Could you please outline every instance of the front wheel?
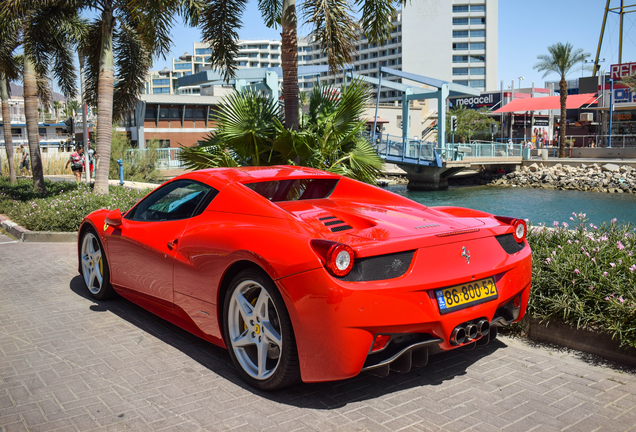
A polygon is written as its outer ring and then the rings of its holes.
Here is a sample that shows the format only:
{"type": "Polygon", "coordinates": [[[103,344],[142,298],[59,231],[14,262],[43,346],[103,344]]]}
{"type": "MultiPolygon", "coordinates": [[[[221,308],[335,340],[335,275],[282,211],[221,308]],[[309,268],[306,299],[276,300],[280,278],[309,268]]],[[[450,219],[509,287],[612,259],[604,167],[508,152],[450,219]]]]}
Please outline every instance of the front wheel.
{"type": "Polygon", "coordinates": [[[300,376],[296,346],[291,322],[282,297],[269,277],[260,271],[250,269],[240,273],[235,277],[225,298],[224,311],[224,335],[232,361],[245,381],[254,387],[263,390],[276,390],[297,382],[300,376]]]}
{"type": "Polygon", "coordinates": [[[88,228],[82,235],[80,252],[81,270],[82,276],[91,296],[96,299],[101,300],[107,299],[114,296],[115,292],[110,283],[109,271],[105,254],[100,240],[97,234],[92,228],[88,228]]]}

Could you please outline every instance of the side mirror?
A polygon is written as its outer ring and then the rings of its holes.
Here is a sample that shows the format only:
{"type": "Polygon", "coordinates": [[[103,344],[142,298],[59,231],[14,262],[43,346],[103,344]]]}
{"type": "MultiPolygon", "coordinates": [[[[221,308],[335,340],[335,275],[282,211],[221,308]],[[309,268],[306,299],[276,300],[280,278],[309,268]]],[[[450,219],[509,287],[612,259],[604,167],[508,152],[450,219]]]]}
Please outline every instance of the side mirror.
{"type": "Polygon", "coordinates": [[[116,209],[116,210],[111,211],[106,217],[104,221],[107,225],[111,226],[114,228],[118,228],[122,226],[123,224],[122,217],[120,209],[116,209]]]}

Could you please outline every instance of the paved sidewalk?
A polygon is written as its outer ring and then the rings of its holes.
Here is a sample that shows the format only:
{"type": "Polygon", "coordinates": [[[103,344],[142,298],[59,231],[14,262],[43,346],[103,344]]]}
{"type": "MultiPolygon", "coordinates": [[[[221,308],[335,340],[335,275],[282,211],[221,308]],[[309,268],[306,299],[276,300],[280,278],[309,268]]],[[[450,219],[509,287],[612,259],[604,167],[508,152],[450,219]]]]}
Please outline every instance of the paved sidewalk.
{"type": "Polygon", "coordinates": [[[373,431],[475,431],[636,430],[636,371],[609,365],[583,355],[503,338],[471,352],[459,351],[434,356],[428,367],[382,379],[367,375],[340,382],[302,385],[274,393],[259,392],[245,386],[236,374],[225,351],[196,338],[121,298],[102,303],[89,299],[78,275],[75,244],[5,243],[0,236],[0,431],[125,431],[373,431]]]}

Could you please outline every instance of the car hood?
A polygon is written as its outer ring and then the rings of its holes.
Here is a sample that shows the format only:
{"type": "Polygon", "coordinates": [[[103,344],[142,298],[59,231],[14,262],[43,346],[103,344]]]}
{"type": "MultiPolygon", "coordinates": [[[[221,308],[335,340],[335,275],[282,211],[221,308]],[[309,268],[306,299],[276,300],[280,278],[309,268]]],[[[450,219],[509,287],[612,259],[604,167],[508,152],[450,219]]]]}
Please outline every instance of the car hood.
{"type": "Polygon", "coordinates": [[[403,206],[387,206],[350,202],[340,202],[326,199],[309,202],[297,201],[276,203],[283,209],[312,228],[323,237],[327,239],[336,240],[344,235],[357,238],[378,241],[414,236],[437,235],[461,231],[469,231],[476,230],[484,226],[483,220],[475,218],[460,218],[423,206],[419,208],[403,206]]]}

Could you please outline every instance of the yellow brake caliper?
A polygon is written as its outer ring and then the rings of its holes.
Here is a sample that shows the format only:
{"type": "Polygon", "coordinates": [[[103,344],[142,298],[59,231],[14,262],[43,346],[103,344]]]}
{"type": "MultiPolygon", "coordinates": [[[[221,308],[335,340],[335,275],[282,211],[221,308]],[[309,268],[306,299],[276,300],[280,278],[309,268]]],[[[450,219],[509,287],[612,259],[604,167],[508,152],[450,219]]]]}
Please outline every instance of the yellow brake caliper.
{"type": "MultiPolygon", "coordinates": [[[[249,303],[253,306],[254,306],[257,300],[257,298],[255,298],[249,303]]],[[[247,329],[247,326],[245,322],[244,323],[244,331],[248,330],[247,329]]]]}

